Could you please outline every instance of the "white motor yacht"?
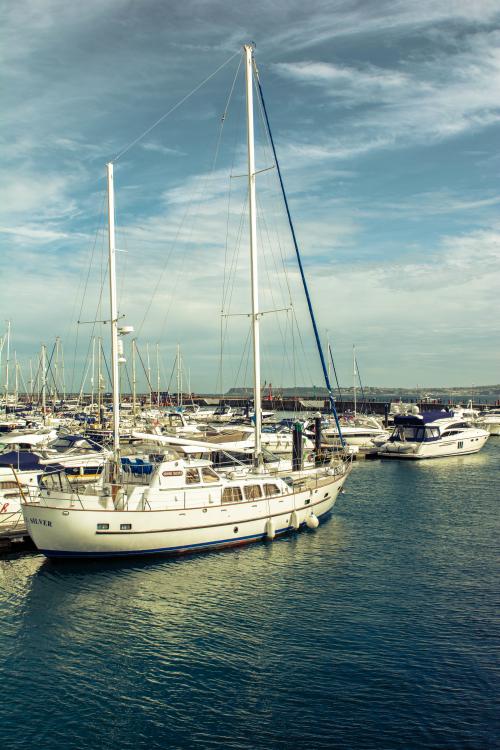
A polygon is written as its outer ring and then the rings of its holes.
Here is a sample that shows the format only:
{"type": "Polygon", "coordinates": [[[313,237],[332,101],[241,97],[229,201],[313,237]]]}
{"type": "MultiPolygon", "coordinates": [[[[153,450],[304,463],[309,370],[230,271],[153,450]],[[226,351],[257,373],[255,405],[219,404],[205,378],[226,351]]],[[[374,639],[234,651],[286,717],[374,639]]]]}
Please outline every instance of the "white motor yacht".
{"type": "Polygon", "coordinates": [[[483,413],[476,421],[476,425],[488,431],[490,435],[496,436],[500,436],[500,408],[495,408],[483,413]]]}
{"type": "Polygon", "coordinates": [[[476,453],[481,449],[489,438],[489,434],[486,430],[473,426],[459,417],[450,416],[447,412],[432,412],[415,415],[395,416],[394,430],[389,440],[379,448],[378,454],[383,458],[419,459],[445,457],[450,456],[476,453]]]}

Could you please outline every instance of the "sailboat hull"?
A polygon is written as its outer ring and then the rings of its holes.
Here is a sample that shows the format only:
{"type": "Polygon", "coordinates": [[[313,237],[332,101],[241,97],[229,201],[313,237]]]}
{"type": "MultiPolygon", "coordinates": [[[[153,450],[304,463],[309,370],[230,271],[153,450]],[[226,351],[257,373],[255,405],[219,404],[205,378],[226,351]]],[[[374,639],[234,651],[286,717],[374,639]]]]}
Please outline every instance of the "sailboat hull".
{"type": "Polygon", "coordinates": [[[348,474],[348,470],[340,476],[331,477],[318,483],[316,487],[299,492],[246,502],[179,510],[123,511],[113,510],[90,510],[69,506],[23,505],[23,513],[27,528],[37,548],[49,558],[95,558],[154,555],[174,555],[216,549],[265,540],[268,536],[268,523],[271,518],[275,536],[286,534],[305,524],[307,518],[313,514],[320,520],[325,519],[331,511],[348,474]]]}

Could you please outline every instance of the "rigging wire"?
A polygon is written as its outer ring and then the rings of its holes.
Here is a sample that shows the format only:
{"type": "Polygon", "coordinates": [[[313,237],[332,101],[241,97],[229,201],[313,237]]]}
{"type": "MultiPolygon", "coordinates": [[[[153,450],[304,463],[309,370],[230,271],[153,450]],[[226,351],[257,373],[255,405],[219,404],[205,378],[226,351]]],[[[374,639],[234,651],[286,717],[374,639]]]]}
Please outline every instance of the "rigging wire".
{"type": "Polygon", "coordinates": [[[163,121],[201,88],[240,53],[239,50],[232,55],[213,72],[208,76],[191,91],[183,97],[139,136],[137,137],[118,153],[113,160],[115,163],[154,129],[163,121]]]}
{"type": "MultiPolygon", "coordinates": [[[[193,191],[179,226],[166,261],[158,279],[148,305],[139,330],[140,332],[148,315],[162,279],[178,241],[180,235],[188,216],[191,212],[194,205],[198,205],[201,200],[201,196],[206,192],[206,188],[208,184],[214,177],[224,127],[239,71],[242,63],[242,58],[241,58],[235,73],[221,119],[213,158],[211,168],[206,174],[200,177],[196,193],[196,187],[193,191]]],[[[160,337],[163,336],[168,318],[174,301],[175,293],[177,289],[183,264],[187,250],[187,246],[194,230],[194,226],[192,225],[188,236],[184,240],[184,248],[182,254],[181,261],[174,285],[171,287],[169,296],[170,300],[163,321],[160,331],[160,337]]]]}
{"type": "MultiPolygon", "coordinates": [[[[78,344],[79,334],[78,322],[81,317],[91,271],[95,252],[99,235],[103,227],[104,221],[104,210],[106,198],[105,192],[103,194],[101,208],[99,215],[98,225],[94,234],[94,239],[87,273],[81,298],[81,302],[77,322],[76,329],[75,342],[71,380],[70,392],[73,392],[75,376],[76,360],[78,344]]],[[[78,290],[75,299],[75,308],[78,297],[78,290]]],[[[72,313],[71,320],[74,318],[72,313]]],[[[69,324],[68,326],[68,333],[69,331],[69,324]]]]}
{"type": "Polygon", "coordinates": [[[330,384],[323,351],[314,315],[311,301],[306,281],[301,258],[289,209],[278,160],[272,137],[269,121],[265,104],[261,85],[259,80],[257,67],[254,60],[254,67],[259,88],[259,92],[273,150],[274,158],[286,208],[291,232],[296,252],[297,259],[312,323],[325,381],[327,387],[331,412],[334,417],[341,444],[344,449],[345,442],[343,438],[339,421],[330,384]]]}

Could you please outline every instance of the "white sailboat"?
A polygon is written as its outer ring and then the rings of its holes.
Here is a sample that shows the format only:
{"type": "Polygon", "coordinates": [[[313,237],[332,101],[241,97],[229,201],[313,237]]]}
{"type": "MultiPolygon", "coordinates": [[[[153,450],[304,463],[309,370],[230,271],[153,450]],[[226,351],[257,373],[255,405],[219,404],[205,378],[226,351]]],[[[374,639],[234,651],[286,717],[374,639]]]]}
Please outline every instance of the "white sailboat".
{"type": "Polygon", "coordinates": [[[257,241],[253,120],[253,47],[245,44],[249,202],[255,427],[254,451],[255,470],[242,476],[223,476],[214,470],[209,461],[174,455],[150,454],[147,462],[129,468],[120,461],[117,303],[115,276],[113,165],[108,163],[109,258],[111,306],[114,458],[108,465],[107,479],[99,488],[90,485],[81,493],[61,471],[42,478],[39,500],[35,504],[27,498],[22,507],[26,525],[37,547],[48,557],[100,557],[178,553],[232,546],[267,539],[298,529],[304,525],[314,529],[330,513],[350,470],[350,462],[346,459],[312,473],[291,472],[287,479],[266,474],[263,468],[261,434],[261,402],[258,289],[257,278],[257,241]]]}

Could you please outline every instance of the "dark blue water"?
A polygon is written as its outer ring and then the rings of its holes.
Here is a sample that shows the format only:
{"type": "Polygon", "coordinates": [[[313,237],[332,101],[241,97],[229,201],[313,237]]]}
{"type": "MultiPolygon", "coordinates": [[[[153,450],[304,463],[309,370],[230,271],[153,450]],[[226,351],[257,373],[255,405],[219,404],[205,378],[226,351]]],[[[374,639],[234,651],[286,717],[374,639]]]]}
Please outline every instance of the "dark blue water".
{"type": "Polygon", "coordinates": [[[0,740],[4,748],[247,748],[438,749],[481,750],[498,746],[495,700],[498,690],[498,573],[495,556],[498,539],[498,490],[500,483],[500,440],[492,439],[478,456],[419,463],[358,462],[331,519],[316,531],[242,549],[171,560],[55,565],[34,554],[0,560],[0,664],[3,705],[0,740]]]}

